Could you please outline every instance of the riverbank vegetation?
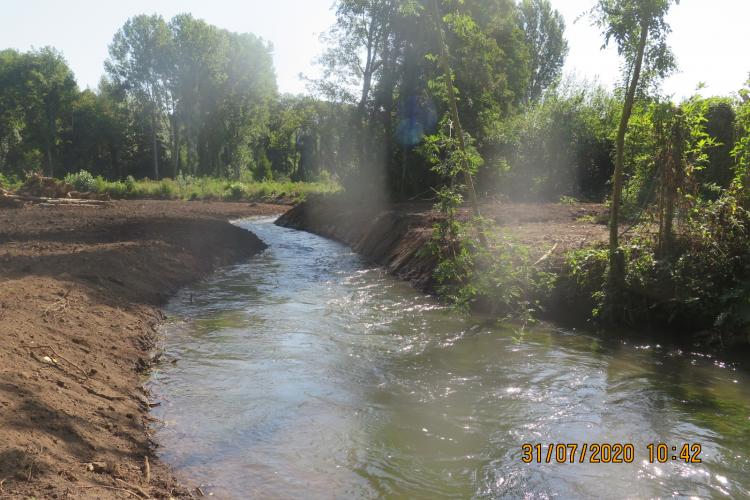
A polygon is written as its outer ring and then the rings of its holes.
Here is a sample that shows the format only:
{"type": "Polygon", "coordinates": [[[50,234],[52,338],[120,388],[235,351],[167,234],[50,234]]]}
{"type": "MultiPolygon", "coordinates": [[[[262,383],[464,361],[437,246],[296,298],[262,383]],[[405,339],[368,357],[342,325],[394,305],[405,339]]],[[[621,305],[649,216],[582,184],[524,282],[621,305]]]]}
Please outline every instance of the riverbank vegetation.
{"type": "Polygon", "coordinates": [[[132,17],[113,37],[103,77],[97,89],[80,90],[63,56],[53,48],[0,51],[0,182],[7,188],[21,183],[26,173],[38,171],[67,180],[79,189],[120,198],[300,200],[309,193],[331,193],[342,187],[358,204],[431,199],[442,214],[432,247],[441,259],[436,272],[443,294],[466,309],[483,303],[496,312],[535,313],[576,300],[587,305],[586,317],[631,324],[656,324],[673,328],[745,330],[750,323],[748,237],[750,230],[750,87],[725,96],[695,95],[679,101],[661,91],[660,82],[677,67],[665,38],[672,28],[664,21],[672,0],[598,0],[580,21],[599,26],[603,43],[616,45],[624,69],[621,84],[613,88],[561,74],[567,51],[564,20],[548,0],[412,0],[338,0],[335,4],[335,23],[324,37],[328,49],[321,55],[322,78],[308,80],[309,96],[279,95],[276,85],[270,44],[254,35],[232,33],[185,14],[166,20],[157,15],[132,17]],[[556,256],[554,243],[541,262],[482,216],[483,202],[557,202],[569,200],[603,203],[609,207],[609,244],[556,256]],[[464,219],[456,214],[468,201],[474,215],[464,219]]]}

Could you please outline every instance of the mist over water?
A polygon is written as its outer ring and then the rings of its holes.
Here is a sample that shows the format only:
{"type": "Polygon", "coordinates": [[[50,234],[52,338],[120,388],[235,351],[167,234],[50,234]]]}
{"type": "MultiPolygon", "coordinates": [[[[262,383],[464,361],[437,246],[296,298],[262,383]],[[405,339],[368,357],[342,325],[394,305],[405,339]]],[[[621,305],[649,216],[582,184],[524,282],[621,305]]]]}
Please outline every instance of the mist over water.
{"type": "Polygon", "coordinates": [[[277,227],[267,218],[239,222],[262,238],[270,248],[245,263],[224,269],[209,279],[180,293],[169,305],[169,314],[179,319],[163,330],[166,362],[154,372],[151,388],[162,405],[153,413],[164,422],[156,428],[161,457],[220,498],[373,498],[560,497],[749,496],[750,488],[750,376],[706,358],[546,327],[519,332],[511,328],[481,326],[456,316],[428,297],[368,265],[344,246],[304,232],[277,227]],[[631,464],[523,464],[521,446],[525,443],[634,443],[637,459],[631,464]],[[671,445],[702,444],[702,464],[648,464],[647,444],[661,441],[671,445]]]}

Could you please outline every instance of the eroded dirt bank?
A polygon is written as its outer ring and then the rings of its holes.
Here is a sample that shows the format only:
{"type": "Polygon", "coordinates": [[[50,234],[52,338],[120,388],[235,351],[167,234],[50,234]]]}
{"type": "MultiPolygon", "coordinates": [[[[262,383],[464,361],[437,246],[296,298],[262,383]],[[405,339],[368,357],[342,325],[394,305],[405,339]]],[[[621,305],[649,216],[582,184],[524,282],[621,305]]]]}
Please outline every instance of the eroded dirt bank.
{"type": "MultiPolygon", "coordinates": [[[[277,219],[277,225],[304,230],[342,242],[375,263],[383,266],[398,277],[409,281],[420,289],[431,291],[436,260],[428,251],[420,252],[430,240],[438,216],[429,202],[376,205],[355,204],[342,198],[323,198],[301,203],[277,219]]],[[[549,253],[553,260],[571,249],[583,247],[607,239],[607,226],[596,221],[602,220],[605,208],[599,204],[540,204],[506,203],[482,205],[482,215],[495,220],[501,228],[530,249],[533,257],[549,253]]]]}
{"type": "Polygon", "coordinates": [[[273,205],[189,202],[116,202],[108,207],[75,207],[0,209],[0,498],[33,496],[47,498],[124,498],[188,494],[189,490],[177,483],[166,466],[153,459],[147,431],[149,400],[141,388],[154,340],[155,328],[163,318],[158,308],[173,292],[215,268],[258,252],[265,246],[256,236],[227,223],[228,218],[282,213],[287,207],[273,205]]]}

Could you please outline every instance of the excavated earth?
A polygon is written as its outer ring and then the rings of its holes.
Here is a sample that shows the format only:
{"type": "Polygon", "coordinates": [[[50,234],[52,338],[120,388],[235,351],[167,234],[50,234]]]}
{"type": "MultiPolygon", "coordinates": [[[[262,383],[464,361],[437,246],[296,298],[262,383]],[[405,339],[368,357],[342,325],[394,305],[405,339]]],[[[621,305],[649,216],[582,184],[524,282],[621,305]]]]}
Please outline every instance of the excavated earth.
{"type": "Polygon", "coordinates": [[[199,495],[197,488],[178,481],[167,467],[153,456],[154,445],[149,439],[149,396],[142,387],[152,357],[157,325],[164,319],[159,308],[174,291],[219,267],[261,251],[265,245],[251,233],[227,223],[231,218],[282,213],[288,206],[212,202],[122,201],[99,207],[31,207],[0,209],[0,498],[136,498],[199,495]]]}

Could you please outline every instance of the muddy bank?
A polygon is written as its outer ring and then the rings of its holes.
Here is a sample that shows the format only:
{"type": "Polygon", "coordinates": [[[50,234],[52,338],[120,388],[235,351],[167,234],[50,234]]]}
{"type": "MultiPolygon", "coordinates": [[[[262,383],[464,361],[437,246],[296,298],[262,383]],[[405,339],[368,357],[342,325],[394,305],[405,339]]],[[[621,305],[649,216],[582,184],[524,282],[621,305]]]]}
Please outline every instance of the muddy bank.
{"type": "Polygon", "coordinates": [[[163,318],[158,308],[174,291],[219,266],[249,256],[265,247],[255,235],[230,225],[226,220],[243,216],[277,214],[288,208],[274,205],[224,203],[136,201],[115,203],[107,207],[34,207],[0,210],[0,497],[105,498],[188,494],[164,465],[153,459],[148,432],[149,397],[141,388],[154,343],[155,328],[163,318]]]}
{"type": "MultiPolygon", "coordinates": [[[[383,206],[357,205],[338,196],[322,200],[318,199],[299,204],[281,216],[276,223],[283,226],[307,231],[342,242],[375,263],[384,266],[391,273],[425,291],[433,291],[433,274],[437,261],[425,247],[429,241],[438,216],[429,202],[388,204],[383,206]]],[[[607,239],[607,227],[599,222],[605,210],[600,204],[531,204],[515,203],[511,204],[487,204],[482,207],[483,215],[496,221],[501,228],[529,247],[533,257],[549,253],[552,263],[570,249],[581,248],[607,239]]]]}
{"type": "Polygon", "coordinates": [[[431,238],[434,219],[429,206],[413,205],[409,207],[380,207],[358,206],[335,200],[325,202],[315,201],[303,202],[282,215],[275,223],[281,226],[308,231],[344,243],[371,261],[386,268],[389,272],[423,290],[430,290],[434,284],[432,276],[437,260],[428,252],[419,252],[431,238]]]}
{"type": "MultiPolygon", "coordinates": [[[[566,262],[565,255],[570,251],[607,243],[606,208],[600,204],[577,203],[553,204],[495,203],[481,206],[483,216],[493,219],[501,232],[513,236],[515,241],[525,246],[537,268],[555,275],[554,286],[533,297],[539,304],[535,316],[571,327],[582,327],[596,330],[603,326],[592,320],[592,311],[597,305],[593,297],[598,288],[592,288],[594,282],[580,282],[566,262]]],[[[433,273],[437,262],[426,247],[438,216],[429,203],[408,203],[377,206],[357,205],[338,196],[327,199],[316,199],[296,206],[277,220],[278,225],[305,230],[337,240],[350,246],[357,252],[425,291],[434,293],[433,273]]],[[[618,336],[651,342],[656,339],[679,347],[720,354],[726,359],[736,359],[750,351],[750,334],[746,332],[720,331],[715,329],[702,329],[673,317],[650,312],[671,298],[667,297],[654,301],[651,296],[638,290],[628,289],[629,296],[636,305],[650,300],[654,303],[647,314],[631,314],[624,327],[618,330],[618,336]]]]}

